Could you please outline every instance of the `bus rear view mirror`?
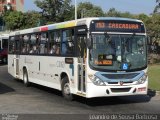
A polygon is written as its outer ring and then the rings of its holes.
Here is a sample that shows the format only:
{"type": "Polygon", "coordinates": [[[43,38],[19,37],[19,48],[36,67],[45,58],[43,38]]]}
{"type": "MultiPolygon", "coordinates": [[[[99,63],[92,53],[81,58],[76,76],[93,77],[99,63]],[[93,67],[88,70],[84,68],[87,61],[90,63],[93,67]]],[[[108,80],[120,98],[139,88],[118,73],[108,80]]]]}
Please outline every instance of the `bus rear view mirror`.
{"type": "Polygon", "coordinates": [[[87,47],[88,49],[92,49],[93,43],[91,38],[88,38],[87,41],[87,47]]]}

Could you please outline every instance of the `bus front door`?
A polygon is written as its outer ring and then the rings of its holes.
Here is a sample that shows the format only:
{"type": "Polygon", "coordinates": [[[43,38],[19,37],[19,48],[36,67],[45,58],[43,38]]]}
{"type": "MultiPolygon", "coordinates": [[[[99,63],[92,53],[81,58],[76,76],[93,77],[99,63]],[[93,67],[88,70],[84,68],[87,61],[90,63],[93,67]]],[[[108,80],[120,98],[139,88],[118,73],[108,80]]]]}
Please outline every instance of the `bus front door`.
{"type": "Polygon", "coordinates": [[[78,50],[77,48],[78,56],[78,92],[82,93],[80,94],[85,94],[86,90],[86,82],[85,73],[86,75],[85,69],[86,53],[87,55],[86,50],[86,44],[85,39],[86,41],[86,35],[79,35],[77,41],[77,46],[78,50]]]}
{"type": "Polygon", "coordinates": [[[16,36],[15,41],[15,51],[14,64],[14,68],[15,72],[13,73],[15,73],[15,77],[18,78],[19,78],[19,62],[20,54],[19,56],[20,52],[20,43],[19,36],[16,36]]]}

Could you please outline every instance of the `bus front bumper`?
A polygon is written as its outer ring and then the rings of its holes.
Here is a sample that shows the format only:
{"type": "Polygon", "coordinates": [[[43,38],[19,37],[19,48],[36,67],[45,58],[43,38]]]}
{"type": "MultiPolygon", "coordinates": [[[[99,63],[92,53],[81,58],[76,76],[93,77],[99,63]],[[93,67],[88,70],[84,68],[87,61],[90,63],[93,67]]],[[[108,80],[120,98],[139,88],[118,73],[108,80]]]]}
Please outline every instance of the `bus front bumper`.
{"type": "Polygon", "coordinates": [[[137,95],[146,95],[148,90],[148,79],[145,83],[136,85],[120,86],[97,86],[92,83],[88,83],[87,86],[87,92],[86,97],[88,98],[97,97],[101,97],[116,96],[122,96],[137,95]]]}

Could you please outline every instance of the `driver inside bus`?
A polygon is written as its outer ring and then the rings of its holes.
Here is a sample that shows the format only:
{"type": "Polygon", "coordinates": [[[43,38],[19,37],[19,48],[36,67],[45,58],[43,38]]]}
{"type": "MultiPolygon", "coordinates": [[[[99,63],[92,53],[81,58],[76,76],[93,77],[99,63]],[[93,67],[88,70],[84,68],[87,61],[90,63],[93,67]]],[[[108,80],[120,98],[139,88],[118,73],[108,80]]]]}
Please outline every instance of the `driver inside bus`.
{"type": "Polygon", "coordinates": [[[115,55],[114,42],[110,37],[106,43],[107,45],[106,50],[107,54],[111,55],[115,55]]]}

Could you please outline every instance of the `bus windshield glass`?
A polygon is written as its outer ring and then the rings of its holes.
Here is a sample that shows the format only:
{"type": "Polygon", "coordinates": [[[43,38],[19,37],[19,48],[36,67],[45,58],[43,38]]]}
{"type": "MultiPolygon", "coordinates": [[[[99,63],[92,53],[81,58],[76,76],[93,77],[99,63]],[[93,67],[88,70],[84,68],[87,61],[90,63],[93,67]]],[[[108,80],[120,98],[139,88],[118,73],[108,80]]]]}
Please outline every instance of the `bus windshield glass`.
{"type": "Polygon", "coordinates": [[[132,70],[132,71],[146,67],[147,63],[146,42],[146,37],[145,35],[141,35],[127,34],[128,35],[120,34],[115,34],[117,35],[109,34],[92,34],[93,45],[89,52],[90,54],[89,62],[91,66],[92,67],[97,70],[102,70],[122,71],[127,71],[132,70]]]}

